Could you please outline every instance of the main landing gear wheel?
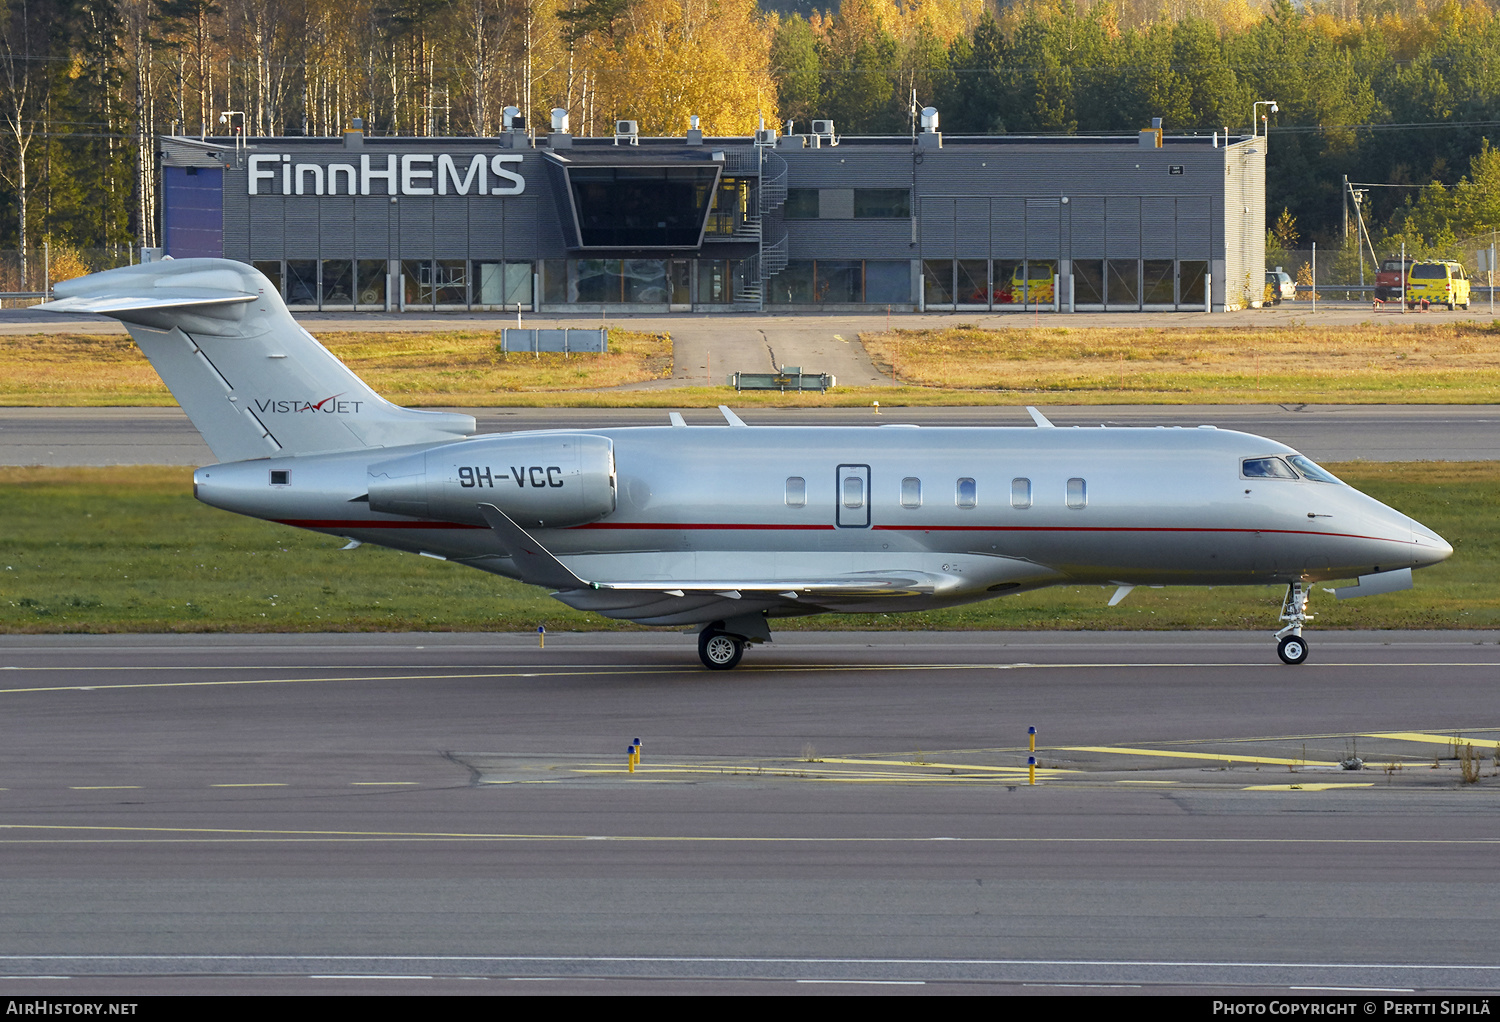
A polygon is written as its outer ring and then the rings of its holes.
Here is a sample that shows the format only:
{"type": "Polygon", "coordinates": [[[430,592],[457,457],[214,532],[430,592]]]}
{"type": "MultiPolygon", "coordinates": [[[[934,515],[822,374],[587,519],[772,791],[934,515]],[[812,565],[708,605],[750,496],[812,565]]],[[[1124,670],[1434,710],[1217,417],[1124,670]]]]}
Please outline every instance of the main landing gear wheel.
{"type": "Polygon", "coordinates": [[[702,663],[710,670],[730,670],[737,666],[741,659],[744,651],[744,642],[736,637],[710,629],[705,629],[699,635],[699,652],[702,663]]]}
{"type": "Polygon", "coordinates": [[[1300,636],[1290,635],[1281,639],[1278,648],[1278,655],[1283,662],[1289,665],[1297,665],[1303,663],[1308,655],[1308,646],[1306,640],[1300,636]]]}

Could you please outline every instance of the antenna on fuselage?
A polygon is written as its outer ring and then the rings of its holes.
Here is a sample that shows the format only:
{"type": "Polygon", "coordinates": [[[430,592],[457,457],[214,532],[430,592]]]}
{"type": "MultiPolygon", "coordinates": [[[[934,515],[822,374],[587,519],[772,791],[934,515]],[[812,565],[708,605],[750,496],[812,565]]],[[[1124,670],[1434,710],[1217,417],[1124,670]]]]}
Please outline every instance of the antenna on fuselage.
{"type": "Polygon", "coordinates": [[[1035,406],[1026,406],[1026,410],[1030,415],[1036,426],[1044,428],[1055,428],[1053,423],[1041,412],[1035,406]]]}

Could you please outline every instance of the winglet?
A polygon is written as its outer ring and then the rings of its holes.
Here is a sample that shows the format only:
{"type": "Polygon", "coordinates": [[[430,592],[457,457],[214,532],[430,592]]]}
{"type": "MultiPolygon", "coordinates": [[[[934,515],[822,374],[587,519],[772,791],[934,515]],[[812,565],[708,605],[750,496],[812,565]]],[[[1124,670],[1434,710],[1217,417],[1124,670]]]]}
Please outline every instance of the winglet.
{"type": "Polygon", "coordinates": [[[1054,428],[1054,424],[1041,412],[1035,406],[1026,406],[1026,410],[1032,418],[1036,426],[1044,428],[1054,428]]]}
{"type": "Polygon", "coordinates": [[[726,405],[719,405],[718,409],[725,418],[729,426],[734,427],[746,427],[747,424],[739,417],[726,405]]]}
{"type": "Polygon", "coordinates": [[[592,584],[582,580],[495,505],[480,503],[477,509],[512,557],[525,583],[563,590],[593,588],[592,584]]]}

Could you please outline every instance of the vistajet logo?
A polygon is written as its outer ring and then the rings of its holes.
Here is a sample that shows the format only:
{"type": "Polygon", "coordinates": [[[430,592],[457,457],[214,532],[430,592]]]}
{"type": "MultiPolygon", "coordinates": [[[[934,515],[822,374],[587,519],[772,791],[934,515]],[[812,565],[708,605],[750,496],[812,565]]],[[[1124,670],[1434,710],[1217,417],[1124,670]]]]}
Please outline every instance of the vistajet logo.
{"type": "Polygon", "coordinates": [[[303,413],[344,414],[358,414],[363,401],[341,401],[342,394],[335,394],[318,401],[297,399],[289,400],[267,399],[254,401],[257,412],[264,414],[299,414],[303,413]]]}

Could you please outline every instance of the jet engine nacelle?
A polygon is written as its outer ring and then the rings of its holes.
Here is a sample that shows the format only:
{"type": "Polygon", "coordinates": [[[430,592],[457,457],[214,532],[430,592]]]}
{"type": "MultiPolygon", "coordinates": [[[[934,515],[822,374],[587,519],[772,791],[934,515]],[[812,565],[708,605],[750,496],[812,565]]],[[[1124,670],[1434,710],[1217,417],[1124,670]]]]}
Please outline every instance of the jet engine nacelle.
{"type": "Polygon", "coordinates": [[[442,445],[417,454],[371,465],[368,471],[368,492],[371,511],[485,525],[476,507],[482,503],[497,505],[522,527],[564,527],[596,521],[614,511],[616,504],[613,441],[598,435],[550,433],[479,438],[442,445]]]}

